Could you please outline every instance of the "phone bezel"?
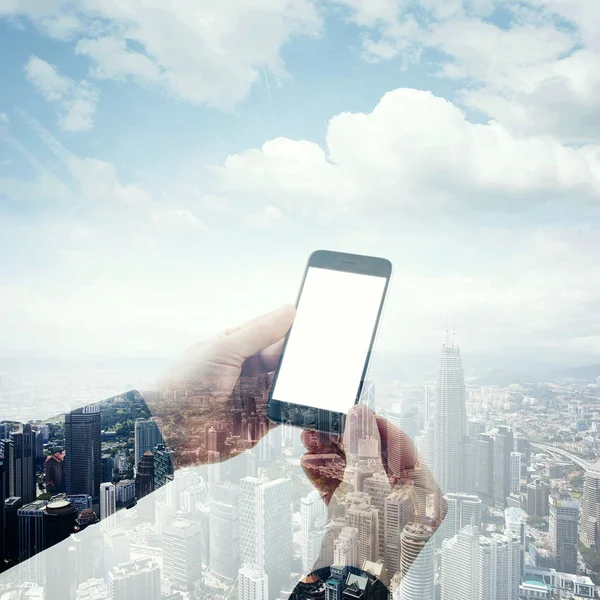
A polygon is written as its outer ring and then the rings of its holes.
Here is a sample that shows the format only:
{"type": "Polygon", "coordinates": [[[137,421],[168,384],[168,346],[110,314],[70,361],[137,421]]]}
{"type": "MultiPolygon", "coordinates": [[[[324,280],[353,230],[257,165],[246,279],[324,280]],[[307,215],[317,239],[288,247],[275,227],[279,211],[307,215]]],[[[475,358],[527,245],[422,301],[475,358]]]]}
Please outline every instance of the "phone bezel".
{"type": "MultiPolygon", "coordinates": [[[[373,349],[377,336],[392,274],[392,266],[390,261],[384,258],[325,250],[317,250],[310,255],[306,264],[300,287],[296,300],[296,307],[300,302],[309,268],[321,268],[329,270],[348,272],[385,278],[385,283],[375,323],[354,404],[359,402],[364,387],[373,349]]],[[[285,422],[294,426],[340,436],[343,432],[346,414],[288,402],[272,397],[293,324],[284,340],[280,360],[274,373],[273,382],[270,389],[267,405],[267,416],[272,422],[280,424],[285,422]],[[318,412],[317,422],[308,426],[302,423],[282,419],[282,408],[289,412],[289,407],[297,407],[301,409],[311,408],[318,412]],[[334,428],[324,428],[323,423],[338,423],[334,428]]]]}

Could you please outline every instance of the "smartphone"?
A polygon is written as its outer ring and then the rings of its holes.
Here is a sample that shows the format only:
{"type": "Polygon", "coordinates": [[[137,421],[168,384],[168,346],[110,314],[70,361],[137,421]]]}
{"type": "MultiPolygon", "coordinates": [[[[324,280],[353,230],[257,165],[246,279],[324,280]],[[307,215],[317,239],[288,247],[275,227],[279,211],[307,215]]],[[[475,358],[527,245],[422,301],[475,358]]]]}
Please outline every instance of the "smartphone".
{"type": "Polygon", "coordinates": [[[346,413],[360,398],[391,278],[392,266],[388,259],[322,250],[317,250],[309,257],[296,304],[297,310],[295,320],[284,341],[283,349],[270,392],[267,407],[267,414],[272,421],[339,435],[343,433],[346,413]]]}

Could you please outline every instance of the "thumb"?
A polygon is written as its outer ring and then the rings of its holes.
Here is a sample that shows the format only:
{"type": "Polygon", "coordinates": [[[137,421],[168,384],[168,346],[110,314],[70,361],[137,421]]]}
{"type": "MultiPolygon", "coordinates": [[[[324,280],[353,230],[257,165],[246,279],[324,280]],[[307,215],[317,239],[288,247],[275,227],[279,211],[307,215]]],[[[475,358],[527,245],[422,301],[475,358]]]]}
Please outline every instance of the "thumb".
{"type": "Polygon", "coordinates": [[[246,323],[233,332],[223,340],[231,351],[245,359],[265,349],[279,341],[286,335],[294,320],[296,310],[293,305],[285,305],[276,310],[254,319],[246,323]]]}

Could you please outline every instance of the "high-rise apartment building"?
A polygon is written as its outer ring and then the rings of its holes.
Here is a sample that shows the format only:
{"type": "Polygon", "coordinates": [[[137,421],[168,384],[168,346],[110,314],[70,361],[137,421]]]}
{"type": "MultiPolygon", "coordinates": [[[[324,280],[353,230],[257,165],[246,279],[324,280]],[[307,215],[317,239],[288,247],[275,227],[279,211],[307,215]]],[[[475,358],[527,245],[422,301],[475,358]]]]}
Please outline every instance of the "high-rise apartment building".
{"type": "Polygon", "coordinates": [[[523,456],[520,452],[510,452],[510,465],[509,488],[509,493],[519,494],[521,485],[521,472],[523,456]]]}
{"type": "Polygon", "coordinates": [[[238,571],[238,600],[268,600],[268,575],[253,565],[246,565],[238,571]]]}
{"type": "Polygon", "coordinates": [[[600,461],[597,461],[591,468],[586,471],[584,482],[581,510],[581,541],[587,548],[600,549],[600,461]]]}
{"type": "Polygon", "coordinates": [[[101,447],[101,416],[97,406],[70,412],[65,417],[65,488],[67,495],[85,494],[91,496],[93,506],[97,511],[99,506],[100,486],[102,476],[101,447]]]}
{"type": "Polygon", "coordinates": [[[567,494],[560,494],[556,493],[551,495],[549,499],[550,511],[549,524],[550,546],[555,558],[555,567],[557,571],[568,573],[577,573],[577,556],[579,509],[579,502],[567,494]]]}
{"type": "Polygon", "coordinates": [[[439,490],[436,494],[436,516],[441,519],[443,505],[441,496],[445,493],[464,491],[464,449],[463,444],[466,433],[466,416],[464,375],[459,347],[454,338],[447,335],[445,341],[442,345],[436,390],[434,457],[434,474],[439,490]]]}
{"type": "Polygon", "coordinates": [[[115,485],[116,501],[119,505],[124,506],[131,504],[135,498],[135,480],[120,480],[115,485]]]}

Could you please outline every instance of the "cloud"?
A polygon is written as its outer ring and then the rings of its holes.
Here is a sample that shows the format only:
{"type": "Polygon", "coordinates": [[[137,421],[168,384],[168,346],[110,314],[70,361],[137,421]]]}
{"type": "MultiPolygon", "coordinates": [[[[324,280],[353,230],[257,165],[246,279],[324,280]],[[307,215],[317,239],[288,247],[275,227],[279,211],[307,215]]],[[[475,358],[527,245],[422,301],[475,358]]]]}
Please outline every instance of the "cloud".
{"type": "Polygon", "coordinates": [[[523,2],[500,3],[495,0],[420,0],[416,3],[405,0],[382,0],[375,2],[360,0],[336,0],[336,4],[345,7],[350,17],[363,31],[363,51],[366,59],[380,61],[400,57],[405,66],[426,60],[440,62],[439,76],[457,80],[465,88],[458,94],[463,105],[498,121],[517,134],[546,134],[558,136],[563,141],[582,143],[600,140],[600,44],[597,33],[600,26],[600,4],[594,0],[527,0],[523,2]],[[503,25],[498,23],[494,9],[502,5],[503,25]]]}
{"type": "Polygon", "coordinates": [[[506,29],[477,20],[450,22],[434,27],[430,44],[446,53],[450,61],[443,65],[440,75],[470,82],[459,94],[464,104],[497,120],[519,134],[545,133],[554,135],[565,141],[586,142],[600,139],[600,55],[581,45],[581,34],[549,23],[525,22],[506,29]]]}
{"type": "Polygon", "coordinates": [[[39,90],[48,101],[59,105],[63,109],[59,121],[59,125],[62,130],[72,132],[80,132],[87,131],[93,128],[98,94],[94,87],[84,80],[78,83],[69,77],[60,74],[56,66],[51,64],[36,56],[31,56],[25,66],[27,80],[39,90]]]}
{"type": "Polygon", "coordinates": [[[217,0],[204,0],[200,9],[196,3],[134,0],[126,5],[98,0],[54,2],[46,7],[32,0],[0,9],[0,14],[28,17],[42,30],[51,35],[76,40],[75,52],[91,59],[90,75],[102,79],[132,79],[139,83],[158,86],[177,99],[229,110],[246,97],[252,85],[258,80],[263,69],[267,68],[277,77],[285,77],[287,73],[279,51],[295,36],[315,36],[321,32],[321,19],[312,0],[251,0],[224,3],[217,0]]]}
{"type": "Polygon", "coordinates": [[[591,146],[578,149],[563,146],[551,137],[541,136],[518,137],[495,121],[484,124],[471,123],[457,106],[428,92],[409,89],[398,89],[385,95],[371,113],[342,113],[329,120],[325,149],[312,142],[278,138],[265,143],[260,149],[251,149],[228,157],[223,165],[217,168],[223,189],[254,197],[261,197],[299,213],[313,214],[322,209],[333,211],[369,210],[390,215],[391,211],[419,213],[428,216],[437,212],[492,211],[510,212],[527,210],[536,205],[568,198],[570,203],[576,200],[600,199],[600,167],[599,148],[591,146]]]}
{"type": "Polygon", "coordinates": [[[278,208],[268,204],[261,212],[251,215],[246,219],[245,224],[247,227],[261,229],[267,229],[279,225],[284,221],[285,217],[282,211],[278,208]]]}
{"type": "Polygon", "coordinates": [[[0,123],[8,124],[9,122],[9,118],[7,114],[3,112],[0,112],[0,123]]]}

